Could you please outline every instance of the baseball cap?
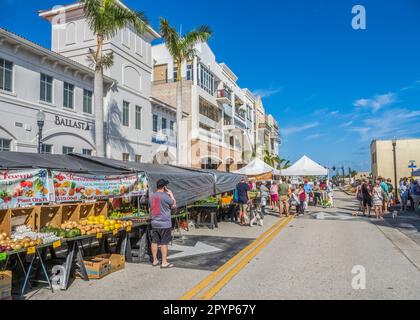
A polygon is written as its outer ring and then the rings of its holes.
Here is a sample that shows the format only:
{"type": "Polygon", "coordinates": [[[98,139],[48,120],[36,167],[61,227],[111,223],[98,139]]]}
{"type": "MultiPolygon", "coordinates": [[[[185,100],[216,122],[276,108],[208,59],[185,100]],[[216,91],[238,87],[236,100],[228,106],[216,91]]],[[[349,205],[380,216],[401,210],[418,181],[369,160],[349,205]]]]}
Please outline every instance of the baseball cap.
{"type": "Polygon", "coordinates": [[[157,181],[157,189],[161,189],[167,186],[168,184],[169,186],[169,181],[168,181],[164,179],[159,179],[161,180],[157,181]]]}

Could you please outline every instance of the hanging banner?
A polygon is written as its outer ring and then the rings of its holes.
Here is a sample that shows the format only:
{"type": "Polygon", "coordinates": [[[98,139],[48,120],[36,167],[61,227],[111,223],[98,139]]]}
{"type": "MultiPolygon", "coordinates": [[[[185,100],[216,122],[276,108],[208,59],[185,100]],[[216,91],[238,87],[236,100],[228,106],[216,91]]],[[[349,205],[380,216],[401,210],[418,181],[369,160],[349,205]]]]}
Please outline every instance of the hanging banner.
{"type": "Polygon", "coordinates": [[[91,175],[68,173],[53,171],[53,178],[55,193],[55,200],[58,202],[75,202],[87,200],[103,200],[111,198],[117,198],[143,195],[147,187],[147,183],[139,182],[139,177],[137,174],[123,175],[121,176],[91,175]]]}
{"type": "Polygon", "coordinates": [[[4,209],[30,206],[36,204],[49,203],[49,191],[48,174],[47,170],[39,169],[35,170],[15,171],[0,171],[0,208],[4,209]]]}

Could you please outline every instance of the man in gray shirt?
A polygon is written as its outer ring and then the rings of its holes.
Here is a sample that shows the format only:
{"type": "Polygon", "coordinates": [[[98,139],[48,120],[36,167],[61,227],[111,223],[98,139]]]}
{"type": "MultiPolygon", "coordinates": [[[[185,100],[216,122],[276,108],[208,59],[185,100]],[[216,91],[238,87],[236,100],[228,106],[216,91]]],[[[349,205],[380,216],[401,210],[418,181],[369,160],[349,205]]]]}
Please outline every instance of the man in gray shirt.
{"type": "Polygon", "coordinates": [[[160,247],[162,258],[161,268],[164,269],[172,268],[175,266],[167,261],[168,251],[169,244],[172,242],[172,223],[171,214],[172,208],[176,208],[176,201],[171,191],[167,187],[169,181],[161,179],[157,183],[157,189],[156,193],[151,194],[149,198],[152,223],[151,222],[152,230],[151,232],[152,244],[151,248],[153,257],[153,266],[159,266],[159,261],[157,256],[159,247],[160,247]]]}

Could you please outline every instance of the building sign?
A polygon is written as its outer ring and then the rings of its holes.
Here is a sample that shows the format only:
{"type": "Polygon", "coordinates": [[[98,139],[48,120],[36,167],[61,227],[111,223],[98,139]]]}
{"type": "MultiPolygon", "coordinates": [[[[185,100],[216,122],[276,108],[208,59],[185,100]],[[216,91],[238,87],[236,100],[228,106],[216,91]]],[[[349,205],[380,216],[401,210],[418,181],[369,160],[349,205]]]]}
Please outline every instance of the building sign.
{"type": "Polygon", "coordinates": [[[135,174],[116,176],[77,174],[53,171],[53,179],[55,194],[55,198],[57,202],[76,202],[86,200],[102,200],[112,198],[118,198],[143,195],[147,191],[148,183],[145,175],[139,175],[135,174]]]}
{"type": "Polygon", "coordinates": [[[77,129],[86,131],[90,131],[91,128],[89,123],[88,122],[72,120],[67,118],[64,118],[59,116],[55,116],[55,124],[58,126],[63,126],[77,129]]]}
{"type": "Polygon", "coordinates": [[[30,170],[26,171],[0,171],[0,208],[4,209],[30,206],[36,204],[49,202],[49,191],[48,174],[47,170],[30,170]]]}

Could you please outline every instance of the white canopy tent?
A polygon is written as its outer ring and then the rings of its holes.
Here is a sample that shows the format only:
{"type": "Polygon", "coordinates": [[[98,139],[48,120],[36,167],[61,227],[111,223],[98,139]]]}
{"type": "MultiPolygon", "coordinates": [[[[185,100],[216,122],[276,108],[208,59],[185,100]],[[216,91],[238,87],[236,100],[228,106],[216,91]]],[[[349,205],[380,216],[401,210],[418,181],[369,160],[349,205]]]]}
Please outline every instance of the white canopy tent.
{"type": "Polygon", "coordinates": [[[329,170],[320,165],[306,156],[303,156],[302,158],[289,168],[281,171],[281,175],[284,176],[329,176],[329,170]]]}
{"type": "Polygon", "coordinates": [[[271,173],[275,175],[279,175],[280,173],[279,171],[265,163],[265,162],[257,158],[256,158],[245,167],[233,173],[238,174],[249,176],[260,176],[266,174],[271,173]]]}

